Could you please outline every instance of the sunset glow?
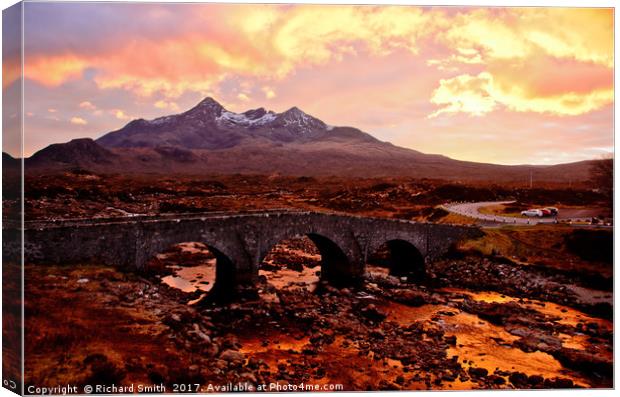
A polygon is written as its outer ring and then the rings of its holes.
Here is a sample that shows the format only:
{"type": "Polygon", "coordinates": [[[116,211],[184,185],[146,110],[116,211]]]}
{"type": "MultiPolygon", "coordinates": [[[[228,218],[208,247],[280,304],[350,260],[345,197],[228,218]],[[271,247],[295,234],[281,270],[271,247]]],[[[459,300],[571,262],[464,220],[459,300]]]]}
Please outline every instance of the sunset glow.
{"type": "MultiPolygon", "coordinates": [[[[233,112],[259,107],[280,111],[296,106],[332,125],[353,125],[383,140],[427,153],[440,153],[457,159],[510,164],[567,162],[599,157],[613,150],[613,9],[518,8],[428,8],[414,7],[186,4],[25,3],[25,61],[26,129],[25,156],[49,144],[85,136],[96,138],[127,123],[132,118],[152,118],[187,110],[205,96],[212,96],[233,112]]],[[[3,88],[18,83],[17,76],[10,75],[3,88]]]]}

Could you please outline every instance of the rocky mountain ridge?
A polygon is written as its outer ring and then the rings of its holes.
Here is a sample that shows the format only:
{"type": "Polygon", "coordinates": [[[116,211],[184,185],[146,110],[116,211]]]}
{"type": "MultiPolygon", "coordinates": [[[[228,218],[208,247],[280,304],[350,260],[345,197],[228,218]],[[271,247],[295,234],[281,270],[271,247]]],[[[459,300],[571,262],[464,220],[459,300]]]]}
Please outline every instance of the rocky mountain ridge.
{"type": "MultiPolygon", "coordinates": [[[[188,111],[151,120],[138,119],[95,140],[85,138],[48,146],[24,161],[27,171],[41,173],[76,167],[107,173],[210,174],[234,174],[329,175],[356,177],[408,176],[422,178],[448,179],[455,181],[478,180],[507,181],[528,181],[532,172],[535,181],[563,182],[585,180],[590,177],[590,169],[596,160],[549,166],[508,166],[455,160],[441,155],[429,154],[383,142],[354,127],[332,126],[294,106],[281,114],[261,108],[238,113],[230,112],[209,96],[188,111]]],[[[4,164],[17,164],[7,160],[4,164]]]]}

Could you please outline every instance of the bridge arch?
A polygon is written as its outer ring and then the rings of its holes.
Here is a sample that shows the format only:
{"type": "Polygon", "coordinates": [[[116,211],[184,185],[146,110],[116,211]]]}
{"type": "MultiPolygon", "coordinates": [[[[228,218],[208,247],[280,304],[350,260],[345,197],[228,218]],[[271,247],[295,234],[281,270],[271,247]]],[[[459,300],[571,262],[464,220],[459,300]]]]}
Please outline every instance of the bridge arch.
{"type": "Polygon", "coordinates": [[[306,236],[314,242],[321,255],[321,276],[323,280],[326,280],[337,286],[346,285],[351,283],[352,271],[352,264],[350,260],[340,247],[332,240],[322,235],[315,233],[310,233],[306,236]]]}
{"type": "Polygon", "coordinates": [[[355,281],[355,264],[341,246],[345,245],[338,237],[308,229],[289,233],[278,233],[266,241],[263,245],[258,260],[258,264],[262,263],[265,258],[275,245],[285,240],[307,237],[313,242],[321,257],[321,280],[327,281],[336,286],[344,286],[353,284],[355,281]]]}
{"type": "Polygon", "coordinates": [[[389,269],[389,274],[398,277],[406,277],[410,281],[419,281],[424,279],[426,275],[425,259],[422,253],[414,244],[407,240],[399,238],[395,238],[386,241],[378,247],[376,249],[369,258],[369,262],[375,262],[389,269]]]}
{"type": "Polygon", "coordinates": [[[233,299],[233,294],[236,289],[236,284],[237,276],[236,278],[237,269],[235,264],[231,259],[231,258],[215,247],[207,245],[208,249],[216,257],[215,270],[215,278],[213,287],[209,293],[209,297],[218,300],[226,300],[227,296],[233,299]]]}
{"type": "Polygon", "coordinates": [[[145,269],[146,264],[157,255],[163,253],[180,244],[193,242],[201,244],[205,246],[215,259],[215,277],[212,288],[207,293],[209,300],[225,300],[234,299],[240,286],[240,271],[237,257],[239,251],[233,241],[221,240],[198,231],[194,233],[174,233],[158,234],[149,239],[145,238],[145,242],[141,248],[143,254],[141,258],[137,258],[138,263],[138,268],[148,271],[150,269],[145,269]]]}

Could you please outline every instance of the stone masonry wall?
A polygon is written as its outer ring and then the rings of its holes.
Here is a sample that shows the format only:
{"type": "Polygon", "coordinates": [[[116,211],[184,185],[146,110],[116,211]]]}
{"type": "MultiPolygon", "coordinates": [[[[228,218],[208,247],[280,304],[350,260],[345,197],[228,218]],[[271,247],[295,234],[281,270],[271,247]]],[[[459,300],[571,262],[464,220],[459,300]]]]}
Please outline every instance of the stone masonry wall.
{"type": "Polygon", "coordinates": [[[60,222],[27,223],[25,229],[25,257],[27,262],[54,263],[80,263],[97,262],[132,270],[141,269],[151,257],[178,243],[192,241],[204,242],[218,257],[229,259],[224,262],[233,269],[224,269],[230,276],[231,289],[241,284],[253,284],[258,276],[258,267],[265,256],[274,245],[285,239],[307,235],[315,242],[324,259],[323,273],[334,279],[357,279],[363,275],[367,257],[385,242],[392,240],[404,240],[414,246],[426,260],[431,260],[446,252],[450,245],[463,238],[480,236],[481,231],[476,228],[463,226],[419,223],[408,221],[308,212],[267,213],[169,216],[163,217],[119,218],[107,220],[87,220],[60,222]],[[325,262],[330,258],[346,258],[346,262],[333,263],[325,262]]]}

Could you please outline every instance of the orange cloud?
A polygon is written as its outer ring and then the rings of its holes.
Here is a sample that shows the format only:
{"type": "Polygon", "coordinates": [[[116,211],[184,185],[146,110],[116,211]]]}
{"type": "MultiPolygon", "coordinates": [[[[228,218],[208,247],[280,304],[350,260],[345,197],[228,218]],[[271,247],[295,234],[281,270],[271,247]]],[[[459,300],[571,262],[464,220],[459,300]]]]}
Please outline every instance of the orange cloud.
{"type": "Polygon", "coordinates": [[[95,110],[97,109],[95,105],[94,105],[89,101],[84,101],[79,104],[79,106],[80,108],[88,110],[95,110]]]}
{"type": "Polygon", "coordinates": [[[426,62],[440,70],[459,71],[463,65],[477,65],[484,71],[475,76],[464,74],[440,81],[439,86],[432,94],[431,103],[443,106],[429,117],[435,117],[439,114],[461,112],[477,115],[489,113],[500,105],[513,111],[547,113],[558,115],[578,115],[598,109],[613,102],[613,12],[609,9],[557,8],[511,8],[505,9],[480,9],[459,13],[452,19],[449,27],[438,33],[438,38],[455,52],[442,59],[432,59],[426,62]]]}
{"type": "MultiPolygon", "coordinates": [[[[148,35],[139,35],[107,47],[99,52],[66,52],[54,55],[32,55],[27,58],[25,76],[50,88],[80,77],[87,68],[94,69],[94,81],[100,89],[122,89],[144,98],[159,97],[154,107],[171,109],[185,92],[197,92],[204,96],[217,93],[221,84],[231,78],[249,79],[268,100],[276,97],[275,87],[281,82],[301,71],[354,59],[379,58],[395,54],[420,58],[421,63],[451,74],[440,82],[428,101],[441,107],[430,116],[446,113],[463,112],[476,115],[486,114],[501,106],[519,112],[529,111],[567,115],[582,114],[611,102],[613,55],[613,9],[516,8],[464,9],[452,14],[437,8],[426,9],[406,6],[232,5],[196,6],[187,26],[199,26],[206,14],[219,14],[217,28],[210,26],[173,32],[164,40],[149,39],[148,35]]],[[[242,87],[237,99],[247,101],[257,96],[256,92],[242,87]]],[[[127,114],[114,115],[123,120],[127,114]]]]}
{"type": "Polygon", "coordinates": [[[482,57],[485,62],[503,59],[525,59],[540,51],[555,57],[572,59],[584,62],[591,62],[613,68],[613,13],[611,9],[555,8],[542,8],[481,9],[459,13],[451,20],[448,28],[444,31],[439,32],[439,38],[452,48],[465,49],[482,57]]]}
{"type": "Polygon", "coordinates": [[[439,83],[439,87],[432,93],[431,103],[445,106],[428,116],[432,118],[444,113],[450,113],[463,112],[478,116],[491,112],[497,105],[497,101],[489,94],[492,89],[492,77],[489,73],[483,72],[477,76],[463,75],[448,79],[441,79],[439,83]]]}
{"type": "Polygon", "coordinates": [[[47,86],[57,86],[70,79],[79,77],[90,64],[89,60],[74,54],[69,55],[41,56],[27,57],[24,66],[24,76],[47,86]]]}
{"type": "Polygon", "coordinates": [[[11,84],[21,78],[22,72],[21,57],[17,56],[9,56],[5,55],[3,59],[2,71],[3,89],[8,87],[11,84]]]}
{"type": "Polygon", "coordinates": [[[614,18],[613,9],[597,8],[547,8],[543,9],[519,9],[520,17],[524,20],[521,32],[527,40],[541,48],[550,55],[561,58],[571,58],[579,61],[596,63],[610,68],[614,68],[613,37],[614,18]],[[549,23],[550,19],[554,23],[549,23]]]}
{"type": "Polygon", "coordinates": [[[267,39],[266,35],[271,35],[273,44],[278,53],[288,62],[283,71],[301,62],[319,64],[332,60],[338,60],[345,56],[353,55],[360,50],[367,50],[378,55],[386,55],[397,49],[405,49],[415,54],[419,50],[418,43],[419,39],[429,34],[437,28],[440,17],[440,12],[427,11],[414,7],[381,6],[377,7],[363,6],[359,7],[343,6],[305,6],[296,8],[280,16],[280,26],[275,33],[268,29],[253,32],[254,40],[262,41],[267,39]]]}
{"type": "Polygon", "coordinates": [[[128,120],[132,119],[132,117],[126,114],[123,110],[118,109],[109,110],[111,111],[109,112],[115,117],[120,120],[128,120]]]}
{"type": "Polygon", "coordinates": [[[300,6],[296,7],[266,6],[239,6],[222,25],[229,25],[230,31],[224,39],[214,35],[203,35],[195,33],[172,36],[168,40],[153,42],[145,38],[129,40],[108,53],[95,55],[72,54],[68,55],[34,57],[28,60],[27,77],[47,86],[56,86],[70,79],[78,77],[88,67],[98,70],[94,81],[102,88],[123,88],[141,96],[150,96],[159,91],[169,98],[176,98],[188,90],[204,93],[228,75],[234,74],[272,79],[282,79],[297,68],[323,64],[332,60],[338,61],[345,56],[354,55],[359,48],[382,56],[402,47],[417,54],[417,41],[431,30],[437,20],[432,14],[413,7],[300,6]]]}
{"type": "Polygon", "coordinates": [[[77,125],[85,125],[89,123],[84,119],[80,117],[72,117],[70,120],[71,123],[77,125]]]}
{"type": "Polygon", "coordinates": [[[497,84],[501,85],[507,89],[516,82],[529,97],[550,96],[571,92],[585,94],[595,90],[613,87],[613,70],[601,65],[566,59],[560,59],[540,54],[530,57],[527,62],[514,62],[508,61],[494,62],[488,65],[486,69],[493,75],[497,84]]]}
{"type": "Polygon", "coordinates": [[[178,111],[179,107],[177,103],[169,101],[161,100],[160,100],[156,102],[155,101],[154,106],[159,109],[169,109],[174,111],[178,111]]]}
{"type": "Polygon", "coordinates": [[[266,99],[272,99],[276,97],[276,92],[271,88],[267,86],[263,86],[261,90],[262,90],[264,94],[266,99]]]}
{"type": "Polygon", "coordinates": [[[602,107],[613,102],[614,96],[613,88],[603,88],[584,93],[569,92],[546,96],[531,96],[527,89],[515,82],[509,86],[498,84],[494,76],[486,71],[475,76],[461,75],[453,78],[440,80],[439,86],[432,94],[431,102],[443,107],[428,116],[432,118],[444,113],[454,113],[461,112],[479,116],[490,112],[502,105],[511,110],[519,112],[526,112],[547,113],[564,116],[568,115],[573,116],[583,114],[602,107]]]}

